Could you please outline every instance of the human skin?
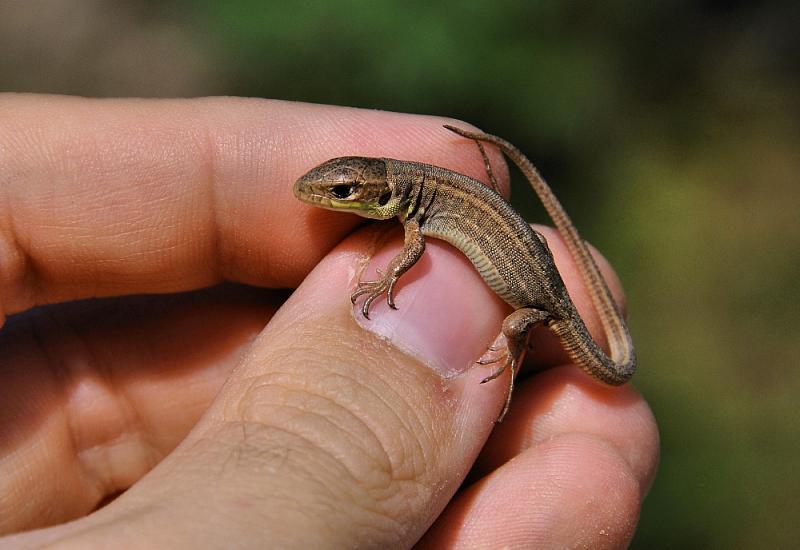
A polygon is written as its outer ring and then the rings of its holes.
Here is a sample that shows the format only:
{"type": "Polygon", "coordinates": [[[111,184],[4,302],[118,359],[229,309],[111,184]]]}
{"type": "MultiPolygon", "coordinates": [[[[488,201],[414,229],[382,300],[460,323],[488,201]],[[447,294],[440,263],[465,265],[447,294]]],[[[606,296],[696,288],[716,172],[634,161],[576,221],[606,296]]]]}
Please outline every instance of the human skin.
{"type": "MultiPolygon", "coordinates": [[[[563,547],[620,548],[629,541],[657,465],[658,435],[651,411],[632,385],[604,387],[572,366],[546,331],[537,331],[505,422],[493,425],[505,397],[506,381],[478,384],[492,367],[475,365],[497,333],[507,309],[457,250],[430,238],[425,257],[397,285],[398,312],[376,302],[369,322],[356,316],[348,296],[364,265],[367,279],[403,246],[398,224],[389,222],[359,229],[362,218],[308,207],[292,197],[292,182],[314,165],[341,155],[386,156],[435,164],[486,181],[481,158],[473,147],[440,128],[449,119],[254,99],[110,100],[0,94],[0,307],[5,323],[0,334],[0,535],[0,549],[58,543],[65,547],[346,547],[563,547]]],[[[572,297],[595,337],[603,332],[579,277],[555,231],[542,227],[572,297]]],[[[621,286],[606,262],[598,259],[616,297],[622,301],[621,286]]],[[[507,172],[498,153],[489,152],[502,186],[507,188],[507,172]]]]}

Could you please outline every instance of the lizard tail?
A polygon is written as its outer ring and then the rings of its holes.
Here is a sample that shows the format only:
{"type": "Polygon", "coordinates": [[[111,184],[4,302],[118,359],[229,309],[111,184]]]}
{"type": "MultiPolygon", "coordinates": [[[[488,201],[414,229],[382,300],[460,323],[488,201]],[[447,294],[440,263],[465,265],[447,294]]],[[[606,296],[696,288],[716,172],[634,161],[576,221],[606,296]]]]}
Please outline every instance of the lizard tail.
{"type": "Polygon", "coordinates": [[[549,327],[559,338],[565,350],[573,362],[588,374],[604,383],[615,386],[622,385],[630,379],[636,368],[636,358],[632,342],[626,330],[625,335],[628,341],[626,348],[629,353],[624,357],[618,357],[612,361],[590,335],[586,325],[577,314],[572,320],[557,321],[550,323],[549,327]]]}
{"type": "Polygon", "coordinates": [[[560,337],[571,357],[589,374],[612,385],[619,385],[629,380],[636,368],[636,359],[631,337],[617,305],[585,242],[581,238],[563,207],[530,160],[511,143],[494,135],[464,130],[450,125],[443,125],[450,131],[469,139],[491,143],[499,148],[523,173],[538,196],[568,248],[589,291],[592,302],[599,314],[610,349],[610,359],[589,335],[587,328],[578,315],[572,317],[578,321],[565,321],[560,324],[554,323],[550,326],[560,337]],[[572,337],[567,335],[572,330],[572,337]]]}

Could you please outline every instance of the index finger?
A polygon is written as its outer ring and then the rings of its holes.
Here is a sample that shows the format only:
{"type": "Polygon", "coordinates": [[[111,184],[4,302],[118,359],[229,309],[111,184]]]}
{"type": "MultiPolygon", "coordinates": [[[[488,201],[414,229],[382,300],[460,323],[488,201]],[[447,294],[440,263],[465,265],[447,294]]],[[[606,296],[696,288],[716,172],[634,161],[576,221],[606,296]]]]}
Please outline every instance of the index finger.
{"type": "MultiPolygon", "coordinates": [[[[313,166],[332,157],[346,155],[385,156],[437,164],[486,180],[480,156],[441,128],[442,118],[267,100],[228,98],[157,100],[111,100],[8,94],[0,96],[0,313],[7,315],[41,304],[97,296],[189,290],[227,280],[272,287],[294,287],[326,252],[358,223],[357,218],[313,210],[295,200],[290,189],[295,179],[313,166]]],[[[498,171],[502,181],[507,181],[505,170],[498,171]]]]}

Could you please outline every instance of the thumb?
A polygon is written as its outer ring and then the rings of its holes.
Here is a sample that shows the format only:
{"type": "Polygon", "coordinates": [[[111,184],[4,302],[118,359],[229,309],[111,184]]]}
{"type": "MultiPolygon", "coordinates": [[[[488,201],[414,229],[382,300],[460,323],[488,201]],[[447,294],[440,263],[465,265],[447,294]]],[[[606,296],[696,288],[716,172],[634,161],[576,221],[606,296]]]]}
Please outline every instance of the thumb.
{"type": "Polygon", "coordinates": [[[387,242],[383,228],[363,230],[333,251],[314,270],[271,321],[222,390],[209,411],[176,451],[116,501],[82,521],[26,535],[51,540],[69,535],[79,546],[117,541],[122,523],[132,546],[246,544],[279,547],[351,547],[368,540],[370,546],[409,546],[421,537],[458,488],[492,428],[507,392],[507,373],[494,383],[479,385],[487,368],[473,368],[500,327],[505,309],[462,255],[445,245],[430,239],[425,256],[402,278],[396,292],[397,312],[376,301],[367,322],[348,299],[359,275],[356,268],[370,246],[380,250],[361,278],[372,279],[374,267],[383,267],[403,246],[399,231],[392,231],[387,242]]]}

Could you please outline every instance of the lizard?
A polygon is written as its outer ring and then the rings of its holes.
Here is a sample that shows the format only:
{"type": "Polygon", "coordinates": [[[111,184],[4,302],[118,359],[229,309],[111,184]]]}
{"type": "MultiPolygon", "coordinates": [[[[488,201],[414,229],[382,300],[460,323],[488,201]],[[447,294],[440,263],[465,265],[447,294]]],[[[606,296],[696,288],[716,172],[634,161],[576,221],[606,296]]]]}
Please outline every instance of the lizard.
{"type": "Polygon", "coordinates": [[[551,189],[528,158],[508,141],[494,135],[443,125],[448,130],[477,143],[493,187],[465,175],[429,164],[392,159],[351,156],[335,158],[318,165],[297,180],[293,188],[294,195],[303,202],[330,210],[351,212],[366,218],[382,220],[398,217],[404,227],[404,247],[379,274],[379,280],[360,281],[351,296],[351,303],[366,295],[360,312],[368,319],[370,307],[374,300],[385,294],[389,308],[397,309],[394,296],[396,283],[424,254],[426,237],[438,238],[458,248],[471,262],[491,289],[515,310],[503,320],[501,330],[506,342],[505,352],[480,364],[501,363],[481,384],[494,380],[510,369],[508,393],[497,422],[501,422],[509,408],[515,375],[521,365],[528,347],[528,334],[533,327],[542,324],[556,334],[571,360],[592,377],[608,385],[621,385],[629,380],[637,367],[633,342],[621,313],[585,242],[551,189]],[[520,169],[540,199],[573,258],[600,318],[610,351],[610,356],[594,341],[571,299],[544,236],[532,228],[499,193],[489,160],[482,146],[484,142],[496,146],[520,169]]]}

